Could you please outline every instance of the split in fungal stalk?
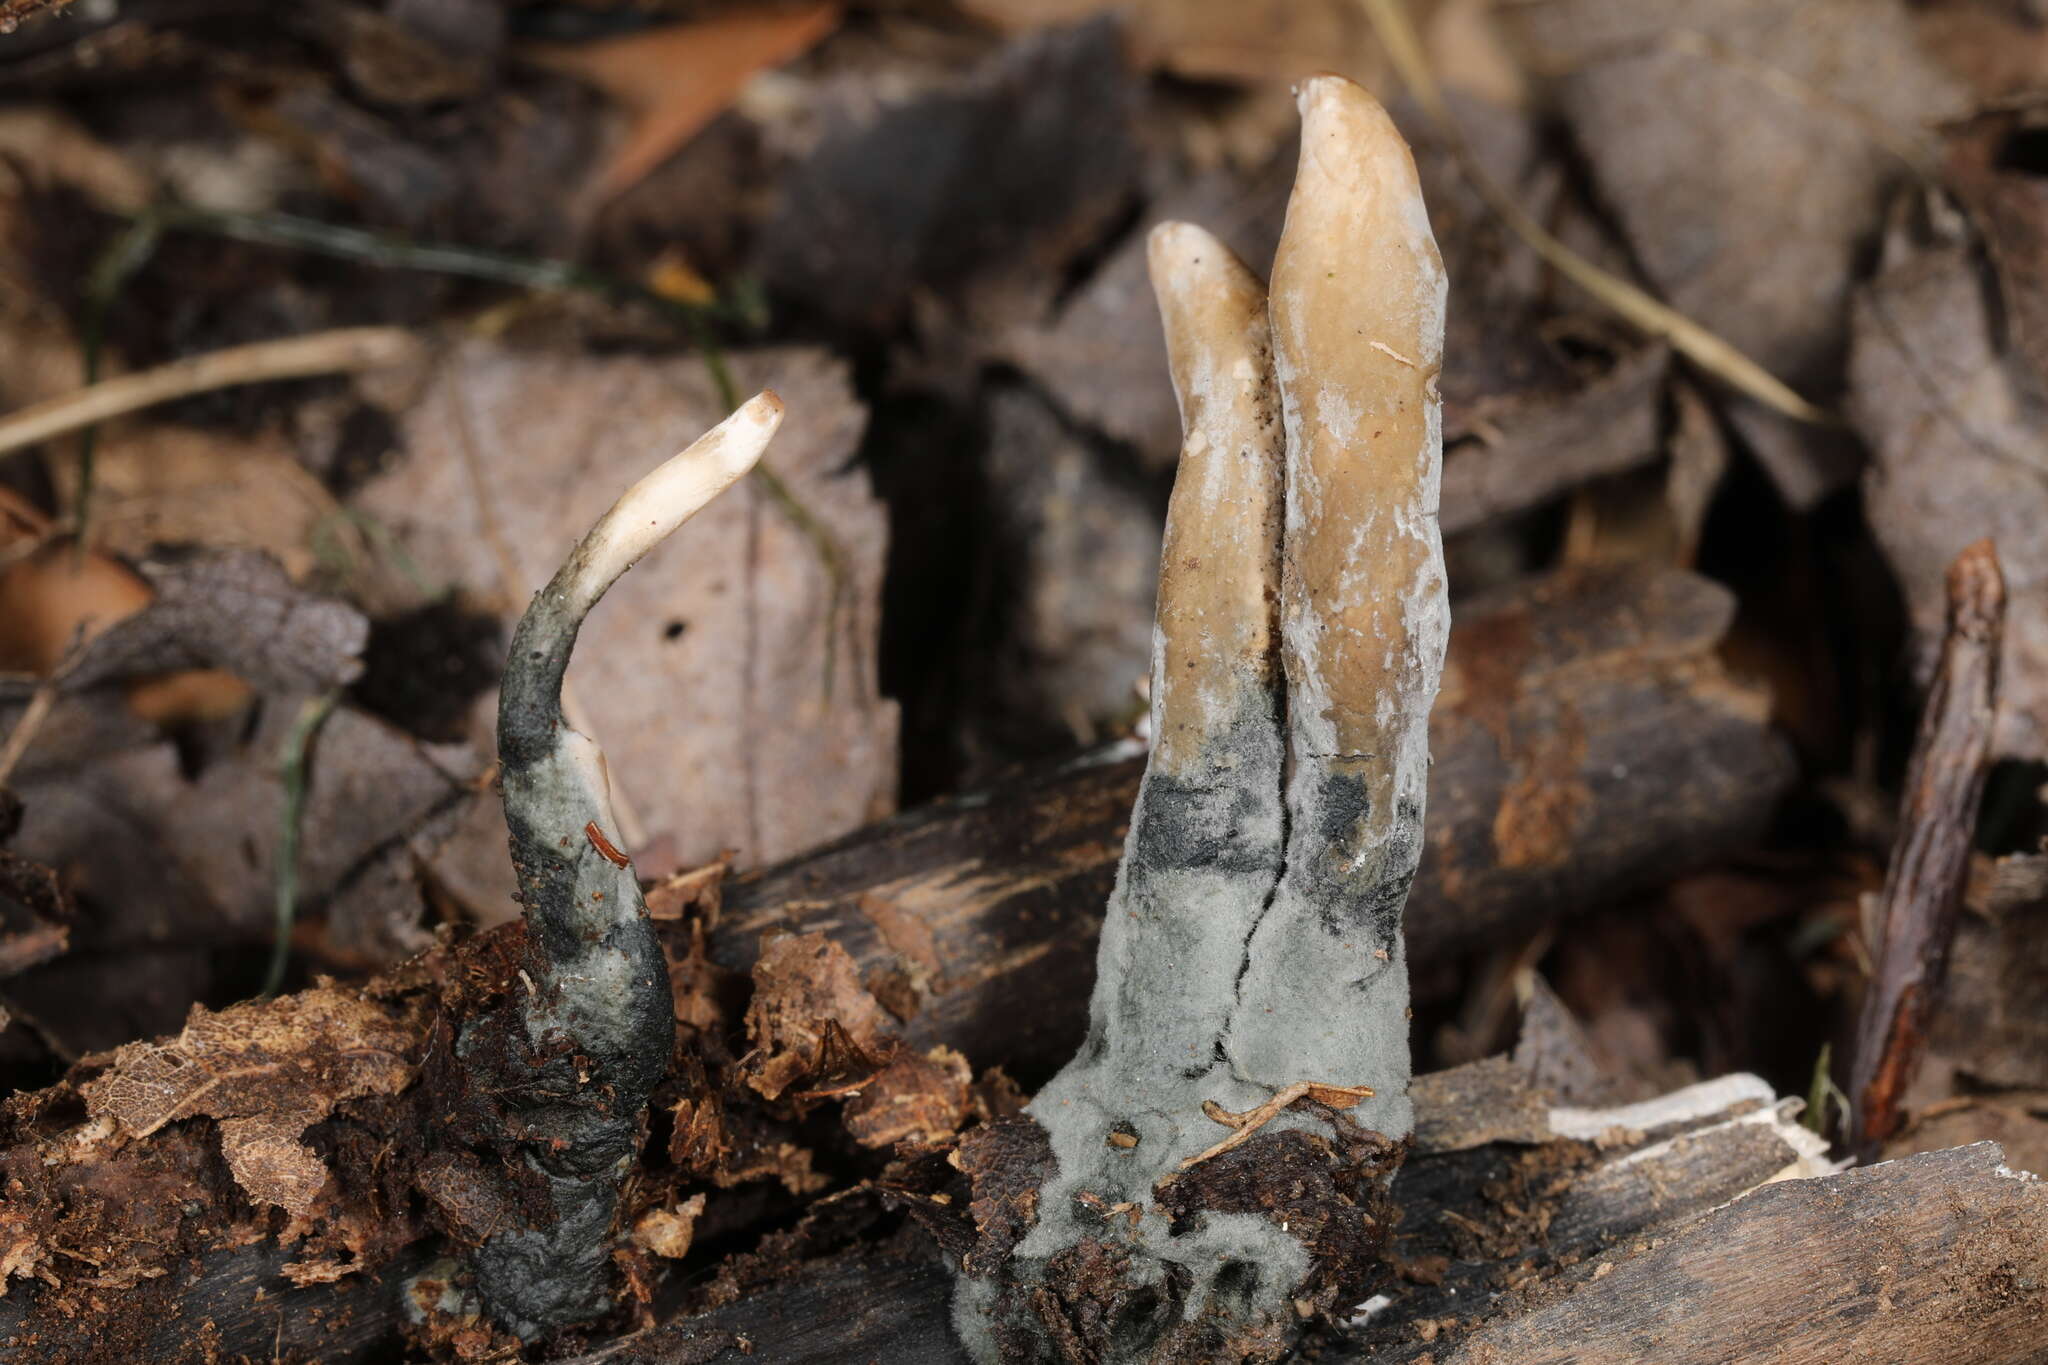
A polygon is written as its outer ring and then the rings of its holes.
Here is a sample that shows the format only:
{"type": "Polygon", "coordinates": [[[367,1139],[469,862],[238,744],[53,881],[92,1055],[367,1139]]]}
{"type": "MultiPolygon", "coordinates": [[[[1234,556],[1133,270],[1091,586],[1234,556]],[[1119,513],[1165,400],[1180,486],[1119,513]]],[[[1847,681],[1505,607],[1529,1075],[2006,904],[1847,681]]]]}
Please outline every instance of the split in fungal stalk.
{"type": "Polygon", "coordinates": [[[1277,1357],[1306,1313],[1348,1309],[1368,1292],[1387,1232],[1386,1185],[1410,1130],[1407,978],[1399,919],[1419,856],[1428,765],[1427,728],[1450,626],[1437,517],[1441,446],[1438,391],[1446,285],[1409,149],[1377,102],[1342,77],[1317,76],[1301,85],[1302,153],[1269,290],[1207,232],[1179,223],[1155,230],[1150,255],[1185,432],[1164,547],[1153,664],[1153,747],[1103,931],[1088,1036],[1079,1055],[1028,1106],[1045,1176],[1031,1226],[1000,1266],[963,1267],[955,1309],[961,1335],[980,1360],[1198,1361],[1277,1357]]]}
{"type": "Polygon", "coordinates": [[[559,706],[563,679],[581,623],[606,590],[636,561],[753,466],[781,422],[782,404],[765,391],[627,491],[585,537],[529,608],[513,637],[500,700],[499,741],[506,818],[528,934],[528,957],[519,976],[526,994],[512,1025],[493,1015],[465,1029],[457,1045],[463,1065],[504,1106],[528,1197],[524,1225],[495,1232],[474,1254],[477,1288],[493,1317],[523,1337],[592,1318],[609,1309],[610,1241],[619,1185],[635,1157],[647,1098],[668,1065],[673,1036],[673,1001],[667,970],[631,865],[619,850],[604,757],[593,741],[567,725],[559,706]]]}

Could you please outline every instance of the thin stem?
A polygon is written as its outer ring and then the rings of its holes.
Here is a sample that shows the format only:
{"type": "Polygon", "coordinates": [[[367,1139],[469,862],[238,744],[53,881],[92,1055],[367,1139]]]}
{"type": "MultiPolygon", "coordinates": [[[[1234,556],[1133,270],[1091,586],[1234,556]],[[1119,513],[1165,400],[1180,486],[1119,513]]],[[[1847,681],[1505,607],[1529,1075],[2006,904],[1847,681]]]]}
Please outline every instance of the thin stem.
{"type": "MultiPolygon", "coordinates": [[[[244,345],[185,358],[145,371],[87,384],[83,389],[32,405],[0,420],[0,455],[73,431],[95,432],[100,422],[157,404],[237,385],[389,366],[413,359],[422,351],[411,331],[391,326],[340,329],[244,345]]],[[[92,336],[91,368],[97,368],[99,338],[92,336]]]]}
{"type": "Polygon", "coordinates": [[[289,957],[290,939],[296,916],[299,850],[307,791],[307,760],[312,741],[338,702],[338,690],[305,701],[280,753],[280,772],[284,790],[278,851],[275,864],[276,922],[272,953],[261,996],[274,996],[282,985],[289,957]]]}

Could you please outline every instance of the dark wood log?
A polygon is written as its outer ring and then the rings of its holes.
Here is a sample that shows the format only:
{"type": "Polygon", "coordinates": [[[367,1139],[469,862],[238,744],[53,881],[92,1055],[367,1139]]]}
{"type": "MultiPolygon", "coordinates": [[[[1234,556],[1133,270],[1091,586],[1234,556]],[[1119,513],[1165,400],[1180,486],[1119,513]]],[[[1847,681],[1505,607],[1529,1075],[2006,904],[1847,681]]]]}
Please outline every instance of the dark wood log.
{"type": "MultiPolygon", "coordinates": [[[[1458,953],[1533,931],[1553,918],[1597,906],[1725,856],[1755,838],[1793,776],[1789,749],[1767,726],[1765,696],[1726,674],[1714,652],[1734,612],[1733,597],[1709,581],[1680,571],[1641,568],[1564,574],[1459,609],[1430,738],[1434,756],[1424,858],[1409,901],[1404,928],[1420,996],[1458,953]]],[[[1114,878],[1143,755],[1114,747],[983,793],[911,812],[781,866],[731,883],[711,951],[722,967],[749,970],[764,932],[825,931],[868,969],[911,966],[928,982],[906,1035],[921,1047],[944,1040],[981,1065],[1002,1063],[1028,1083],[1051,1073],[1079,1042],[1092,981],[1097,925],[1114,878]]]]}
{"type": "MultiPolygon", "coordinates": [[[[1560,1113],[1569,1132],[1585,1132],[1612,1118],[1601,1142],[1560,1136],[1417,1154],[1397,1177],[1399,1277],[1312,1354],[1320,1360],[1480,1365],[1758,1360],[1829,1365],[1839,1360],[2024,1362],[2048,1357],[2048,1186],[2005,1169],[1996,1145],[1985,1142],[1836,1174],[1816,1174],[1818,1141],[1792,1127],[1751,1077],[1728,1077],[1642,1106],[1560,1113]]],[[[575,1365],[716,1365],[766,1359],[796,1365],[880,1359],[910,1365],[965,1365],[948,1327],[951,1280],[937,1261],[856,1252],[813,1264],[791,1281],[581,1358],[575,1365]]],[[[1447,1073],[1418,1083],[1418,1105],[1481,1097],[1497,1109],[1438,1114],[1438,1121],[1474,1133],[1516,1109],[1506,1087],[1447,1073]]]]}

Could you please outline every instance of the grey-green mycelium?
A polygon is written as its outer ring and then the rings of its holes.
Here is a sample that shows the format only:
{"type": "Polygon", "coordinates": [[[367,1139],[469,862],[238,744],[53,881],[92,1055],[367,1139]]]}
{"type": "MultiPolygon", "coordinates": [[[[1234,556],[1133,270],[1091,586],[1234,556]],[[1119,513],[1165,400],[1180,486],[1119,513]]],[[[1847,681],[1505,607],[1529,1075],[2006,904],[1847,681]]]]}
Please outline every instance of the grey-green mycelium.
{"type": "Polygon", "coordinates": [[[765,391],[627,491],[583,539],[525,614],[512,641],[500,699],[499,738],[505,808],[527,931],[520,1008],[465,1027],[456,1047],[474,1087],[491,1092],[506,1116],[527,1199],[522,1225],[498,1228],[473,1256],[478,1290],[493,1317],[524,1337],[594,1317],[609,1308],[610,1236],[621,1181],[635,1157],[647,1098],[668,1064],[674,1028],[670,980],[633,869],[620,850],[603,754],[561,716],[561,686],[579,628],[590,609],[633,563],[753,466],[782,420],[781,401],[765,391]]]}
{"type": "Polygon", "coordinates": [[[1273,1359],[1307,1316],[1352,1307],[1370,1290],[1387,1228],[1386,1186],[1410,1127],[1407,981],[1400,918],[1418,858],[1428,765],[1427,730],[1449,626],[1437,514],[1441,445],[1438,389],[1446,285],[1409,150],[1378,103],[1348,80],[1322,75],[1301,85],[1301,157],[1269,290],[1207,232],[1179,223],[1155,230],[1150,257],[1186,432],[1164,546],[1153,664],[1153,747],[1103,931],[1088,1036],[1079,1054],[1028,1106],[1029,1120],[961,1155],[980,1201],[1006,1199],[1029,1226],[1008,1249],[980,1247],[959,1278],[955,1322],[977,1360],[1114,1362],[1273,1359]],[[1043,1175],[1035,1197],[1013,1198],[1019,1166],[1043,1175]]]}

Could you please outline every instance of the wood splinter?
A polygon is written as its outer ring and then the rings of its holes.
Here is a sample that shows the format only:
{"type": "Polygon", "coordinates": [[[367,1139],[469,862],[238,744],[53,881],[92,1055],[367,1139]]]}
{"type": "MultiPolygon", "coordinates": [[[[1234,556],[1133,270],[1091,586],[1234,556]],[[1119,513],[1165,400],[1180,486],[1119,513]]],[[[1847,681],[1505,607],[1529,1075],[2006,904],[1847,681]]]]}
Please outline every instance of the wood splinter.
{"type": "Polygon", "coordinates": [[[1294,1104],[1304,1099],[1338,1110],[1349,1109],[1376,1093],[1370,1086],[1347,1087],[1297,1081],[1282,1089],[1267,1101],[1251,1110],[1236,1112],[1226,1110],[1212,1100],[1204,1101],[1201,1111],[1210,1119],[1235,1131],[1209,1148],[1180,1162],[1183,1171],[1228,1152],[1249,1139],[1255,1132],[1294,1104]]]}

